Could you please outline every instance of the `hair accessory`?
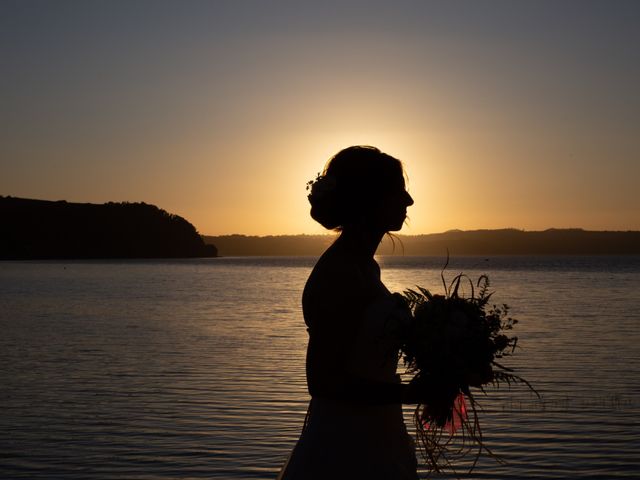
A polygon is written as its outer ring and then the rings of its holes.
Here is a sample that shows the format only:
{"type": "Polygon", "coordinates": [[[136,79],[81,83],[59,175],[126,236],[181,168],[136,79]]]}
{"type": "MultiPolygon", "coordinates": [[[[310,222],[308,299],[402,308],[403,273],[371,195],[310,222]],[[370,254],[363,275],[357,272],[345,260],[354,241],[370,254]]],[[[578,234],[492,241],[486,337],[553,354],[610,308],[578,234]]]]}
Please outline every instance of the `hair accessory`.
{"type": "Polygon", "coordinates": [[[319,199],[325,196],[329,193],[335,191],[337,185],[335,177],[328,175],[322,175],[318,173],[315,179],[307,182],[306,186],[306,190],[309,191],[308,198],[314,197],[319,199]]]}

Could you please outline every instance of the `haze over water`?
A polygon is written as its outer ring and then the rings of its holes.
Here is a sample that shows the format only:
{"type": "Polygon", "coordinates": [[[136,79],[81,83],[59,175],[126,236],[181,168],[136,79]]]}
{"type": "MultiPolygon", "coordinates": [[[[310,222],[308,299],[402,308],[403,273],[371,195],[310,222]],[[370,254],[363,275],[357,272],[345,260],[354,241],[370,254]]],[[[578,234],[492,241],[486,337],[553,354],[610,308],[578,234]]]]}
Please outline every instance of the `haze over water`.
{"type": "MultiPolygon", "coordinates": [[[[308,402],[304,374],[306,335],[300,308],[300,294],[314,258],[225,258],[201,260],[104,262],[3,262],[0,271],[0,478],[140,478],[191,478],[272,479],[298,437],[308,402]]],[[[523,388],[493,392],[480,398],[486,443],[508,463],[501,465],[484,458],[469,478],[635,478],[640,470],[640,402],[640,333],[640,257],[601,257],[461,257],[454,260],[448,272],[489,273],[497,301],[511,304],[522,348],[508,361],[544,395],[541,402],[523,388]]],[[[383,281],[394,291],[419,284],[440,292],[441,257],[382,257],[383,281]]]]}

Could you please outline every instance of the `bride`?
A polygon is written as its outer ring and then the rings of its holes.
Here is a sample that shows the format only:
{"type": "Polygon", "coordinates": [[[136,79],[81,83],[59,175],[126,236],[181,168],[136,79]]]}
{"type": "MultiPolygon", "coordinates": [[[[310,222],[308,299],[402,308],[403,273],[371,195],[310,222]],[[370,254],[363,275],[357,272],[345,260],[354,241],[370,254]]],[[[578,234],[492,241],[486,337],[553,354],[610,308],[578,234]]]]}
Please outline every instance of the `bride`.
{"type": "Polygon", "coordinates": [[[279,475],[279,480],[365,480],[414,480],[418,478],[415,448],[403,422],[402,403],[411,403],[411,395],[396,373],[398,354],[397,334],[409,321],[407,309],[386,288],[380,280],[380,269],[373,256],[385,233],[400,230],[406,217],[406,209],[414,202],[405,188],[404,174],[401,162],[373,147],[353,146],[340,151],[328,163],[322,175],[310,184],[311,216],[326,228],[342,232],[317,262],[305,286],[302,301],[304,320],[308,327],[307,380],[311,401],[301,437],[279,475]]]}

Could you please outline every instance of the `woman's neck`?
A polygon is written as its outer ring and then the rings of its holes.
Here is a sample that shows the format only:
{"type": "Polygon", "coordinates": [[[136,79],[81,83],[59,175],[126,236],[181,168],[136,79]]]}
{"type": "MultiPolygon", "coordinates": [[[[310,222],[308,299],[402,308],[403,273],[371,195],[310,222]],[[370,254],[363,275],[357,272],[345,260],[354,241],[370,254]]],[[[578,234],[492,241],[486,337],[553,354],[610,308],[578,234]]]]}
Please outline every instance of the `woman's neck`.
{"type": "Polygon", "coordinates": [[[336,242],[352,254],[361,257],[365,257],[372,260],[385,232],[376,232],[364,229],[349,228],[345,228],[336,242]]]}

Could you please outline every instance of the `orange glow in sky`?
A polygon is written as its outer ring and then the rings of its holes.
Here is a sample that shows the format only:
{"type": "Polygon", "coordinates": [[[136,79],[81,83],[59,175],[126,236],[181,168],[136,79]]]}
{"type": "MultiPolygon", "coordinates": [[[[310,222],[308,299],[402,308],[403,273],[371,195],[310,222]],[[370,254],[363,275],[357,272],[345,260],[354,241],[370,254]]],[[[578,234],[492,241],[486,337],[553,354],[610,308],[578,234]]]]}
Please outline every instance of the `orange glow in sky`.
{"type": "Polygon", "coordinates": [[[356,144],[373,145],[404,161],[415,205],[409,209],[410,222],[401,233],[416,234],[462,229],[515,227],[529,230],[570,227],[616,230],[640,230],[640,141],[636,131],[640,121],[639,3],[635,2],[434,2],[298,3],[271,5],[267,2],[156,3],[64,2],[7,4],[0,18],[0,52],[5,64],[0,82],[4,110],[0,141],[0,195],[82,202],[145,201],[189,219],[203,235],[324,233],[308,216],[305,185],[339,149],[356,144]]]}

